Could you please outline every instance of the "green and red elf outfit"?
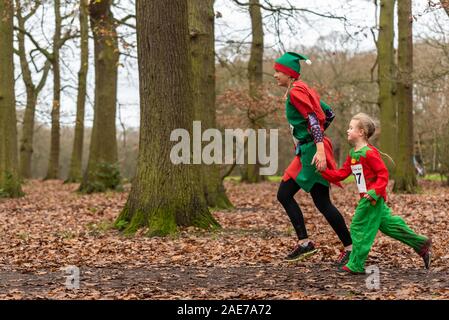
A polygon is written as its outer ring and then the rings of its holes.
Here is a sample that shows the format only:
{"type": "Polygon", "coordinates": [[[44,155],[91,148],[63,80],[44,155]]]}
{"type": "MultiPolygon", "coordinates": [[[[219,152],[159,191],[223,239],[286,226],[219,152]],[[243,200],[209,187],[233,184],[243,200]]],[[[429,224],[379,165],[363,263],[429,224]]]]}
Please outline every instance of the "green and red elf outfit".
{"type": "Polygon", "coordinates": [[[349,175],[354,174],[356,182],[361,198],[356,209],[351,225],[350,229],[353,246],[349,261],[344,268],[348,271],[356,273],[360,273],[364,272],[365,262],[373,243],[378,230],[389,236],[402,242],[413,248],[422,257],[428,252],[430,245],[430,239],[422,235],[418,235],[408,227],[404,220],[399,216],[392,216],[390,208],[386,205],[387,195],[386,191],[389,174],[378,150],[370,144],[358,150],[351,149],[347,158],[341,169],[335,170],[327,169],[321,173],[324,178],[331,182],[337,182],[346,179],[349,175]],[[365,194],[369,194],[373,200],[371,201],[364,197],[365,194]]]}
{"type": "Polygon", "coordinates": [[[306,60],[306,63],[311,62],[306,56],[291,52],[287,52],[275,61],[274,69],[288,75],[292,78],[297,80],[293,82],[291,89],[288,93],[286,103],[286,118],[289,123],[295,144],[296,156],[284,172],[283,181],[293,178],[303,191],[309,192],[316,182],[329,187],[329,183],[316,170],[315,165],[311,164],[313,158],[317,150],[316,143],[323,142],[328,167],[332,169],[336,168],[332,145],[330,139],[323,134],[325,130],[333,120],[334,114],[329,106],[320,100],[319,95],[305,83],[299,79],[300,73],[300,60],[306,60]]]}

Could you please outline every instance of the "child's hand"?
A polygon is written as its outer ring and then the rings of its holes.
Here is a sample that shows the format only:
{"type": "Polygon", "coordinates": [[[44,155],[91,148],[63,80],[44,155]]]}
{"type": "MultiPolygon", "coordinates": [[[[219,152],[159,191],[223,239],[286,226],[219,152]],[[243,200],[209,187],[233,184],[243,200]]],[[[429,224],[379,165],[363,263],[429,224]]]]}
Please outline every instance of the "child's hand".
{"type": "Polygon", "coordinates": [[[314,156],[311,163],[312,165],[315,164],[317,170],[321,172],[322,171],[324,171],[327,167],[327,163],[326,156],[324,152],[317,151],[314,156]]]}
{"type": "Polygon", "coordinates": [[[372,205],[375,205],[376,204],[376,200],[373,198],[367,193],[365,193],[363,197],[370,201],[372,205]]]}

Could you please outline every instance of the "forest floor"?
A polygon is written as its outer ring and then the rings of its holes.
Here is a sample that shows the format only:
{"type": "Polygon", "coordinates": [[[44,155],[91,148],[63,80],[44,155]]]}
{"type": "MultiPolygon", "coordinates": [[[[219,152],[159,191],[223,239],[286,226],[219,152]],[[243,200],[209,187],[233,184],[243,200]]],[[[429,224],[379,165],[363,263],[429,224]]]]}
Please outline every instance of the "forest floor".
{"type": "MultiPolygon", "coordinates": [[[[43,181],[32,180],[23,185],[26,196],[19,199],[0,199],[0,299],[449,299],[449,189],[434,181],[420,181],[421,193],[414,195],[390,194],[389,203],[394,212],[401,215],[416,232],[431,236],[434,242],[432,268],[425,271],[421,258],[404,245],[379,233],[367,262],[367,266],[375,266],[379,269],[378,286],[373,286],[372,275],[355,276],[337,273],[332,264],[342,248],[336,236],[321,214],[313,207],[310,196],[300,191],[296,197],[304,213],[310,237],[321,250],[306,261],[295,263],[284,262],[283,258],[294,246],[295,236],[287,216],[276,199],[278,183],[268,182],[251,185],[228,181],[224,184],[236,209],[212,213],[223,227],[218,231],[208,232],[192,228],[183,229],[175,236],[164,238],[147,238],[142,230],[132,237],[125,237],[111,226],[125,203],[130,186],[125,186],[124,192],[110,192],[102,194],[82,195],[76,193],[77,184],[64,184],[60,181],[43,181]],[[67,285],[70,265],[79,268],[79,289],[67,285]]],[[[333,188],[332,197],[336,206],[340,209],[349,225],[357,202],[357,196],[354,184],[346,184],[344,189],[333,188]]]]}

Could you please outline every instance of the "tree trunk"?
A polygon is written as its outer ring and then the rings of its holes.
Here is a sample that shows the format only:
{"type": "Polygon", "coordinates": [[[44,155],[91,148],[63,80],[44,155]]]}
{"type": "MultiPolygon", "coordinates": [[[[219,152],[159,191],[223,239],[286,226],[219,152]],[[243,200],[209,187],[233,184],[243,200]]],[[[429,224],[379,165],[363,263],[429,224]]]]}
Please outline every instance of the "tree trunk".
{"type": "Polygon", "coordinates": [[[446,12],[449,18],[449,0],[440,0],[441,4],[443,8],[446,12]]]}
{"type": "Polygon", "coordinates": [[[60,144],[60,95],[61,89],[60,66],[59,61],[61,36],[62,20],[60,12],[60,0],[55,0],[54,4],[55,20],[55,30],[53,40],[53,53],[52,58],[53,80],[53,98],[51,116],[51,133],[50,156],[48,169],[46,179],[59,179],[59,166],[60,144]]]}
{"type": "MultiPolygon", "coordinates": [[[[19,58],[22,72],[22,77],[26,90],[26,105],[22,129],[22,133],[20,141],[20,171],[21,177],[27,179],[31,178],[31,165],[33,150],[34,129],[36,105],[38,96],[45,84],[51,66],[51,62],[47,60],[44,66],[42,77],[37,86],[33,83],[32,74],[27,59],[25,43],[25,34],[21,31],[17,32],[19,58]]],[[[25,22],[30,15],[23,17],[22,12],[22,5],[20,0],[16,0],[17,8],[17,18],[19,30],[26,30],[25,22]]]]}
{"type": "MultiPolygon", "coordinates": [[[[250,59],[248,65],[249,94],[252,99],[258,100],[260,96],[259,90],[263,83],[263,64],[264,42],[263,26],[262,21],[261,9],[259,4],[259,0],[250,0],[250,4],[249,9],[251,18],[252,32],[252,39],[250,59]]],[[[256,156],[256,164],[247,164],[243,166],[242,179],[243,182],[256,183],[265,180],[265,176],[259,175],[260,165],[256,156]]],[[[261,119],[256,121],[250,118],[250,128],[256,130],[264,127],[264,121],[261,119]]]]}
{"type": "Polygon", "coordinates": [[[20,182],[18,167],[17,131],[16,124],[15,95],[14,87],[13,34],[13,27],[14,5],[12,0],[2,0],[0,3],[0,197],[19,197],[23,195],[20,182]]]}
{"type": "Polygon", "coordinates": [[[102,192],[108,189],[117,190],[121,188],[121,179],[118,167],[118,157],[116,133],[116,111],[117,81],[119,57],[118,42],[115,23],[111,10],[112,0],[91,0],[89,9],[91,20],[91,26],[94,37],[95,75],[95,94],[94,119],[87,170],[84,174],[83,179],[79,191],[88,193],[97,192],[102,192]]]}
{"type": "Polygon", "coordinates": [[[89,52],[88,43],[88,0],[80,0],[80,14],[79,18],[80,22],[80,31],[81,37],[80,41],[81,51],[81,55],[80,68],[78,74],[77,112],[76,117],[75,134],[72,153],[69,176],[65,182],[80,182],[82,178],[82,161],[84,137],[84,128],[85,106],[87,87],[88,59],[89,52]]]}
{"type": "Polygon", "coordinates": [[[412,193],[416,193],[417,183],[416,174],[413,162],[414,150],[413,108],[413,49],[412,26],[413,19],[411,5],[411,0],[402,0],[398,2],[398,27],[399,33],[398,56],[398,148],[397,165],[395,177],[395,182],[393,190],[397,192],[412,193]]]}
{"type": "MultiPolygon", "coordinates": [[[[381,131],[380,140],[380,146],[383,152],[387,153],[394,159],[396,159],[397,139],[397,109],[395,95],[394,75],[395,63],[393,42],[394,40],[394,0],[381,0],[380,19],[380,27],[377,45],[378,55],[378,72],[379,94],[380,120],[381,131]]],[[[393,172],[393,167],[387,162],[390,172],[393,172]]]]}
{"type": "MultiPolygon", "coordinates": [[[[201,120],[202,130],[210,128],[216,128],[216,107],[215,103],[216,99],[215,88],[215,51],[214,47],[215,43],[214,30],[214,0],[188,0],[189,16],[190,45],[192,69],[192,83],[194,111],[195,115],[194,120],[201,120]]],[[[231,208],[232,205],[227,196],[221,179],[218,165],[214,164],[209,165],[201,164],[201,177],[205,195],[208,206],[219,209],[224,209],[231,208]]]]}
{"type": "Polygon", "coordinates": [[[178,226],[194,226],[206,228],[219,226],[208,210],[201,185],[197,166],[185,164],[174,164],[170,158],[171,148],[170,136],[173,130],[183,127],[192,137],[192,125],[194,117],[189,39],[187,0],[137,0],[136,4],[141,108],[139,154],[136,174],[127,203],[116,222],[116,226],[131,234],[141,227],[148,227],[148,235],[165,235],[176,232],[178,226]]]}

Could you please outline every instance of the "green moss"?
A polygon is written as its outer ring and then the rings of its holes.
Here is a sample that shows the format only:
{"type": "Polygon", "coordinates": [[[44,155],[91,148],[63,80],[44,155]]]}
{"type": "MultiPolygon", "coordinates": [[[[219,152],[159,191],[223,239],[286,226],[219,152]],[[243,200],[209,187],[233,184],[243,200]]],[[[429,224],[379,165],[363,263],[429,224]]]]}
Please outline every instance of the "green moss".
{"type": "Polygon", "coordinates": [[[5,172],[3,176],[3,181],[0,181],[0,198],[16,198],[24,196],[24,194],[21,189],[21,183],[19,178],[14,175],[10,172],[5,172]]]}
{"type": "Polygon", "coordinates": [[[443,182],[444,180],[444,176],[441,174],[429,174],[425,175],[422,179],[432,181],[436,181],[443,182]]]}
{"type": "Polygon", "coordinates": [[[237,176],[228,176],[227,178],[226,176],[224,180],[227,181],[239,182],[241,181],[241,177],[237,176]]]}
{"type": "Polygon", "coordinates": [[[127,203],[117,218],[114,223],[114,228],[115,228],[121,231],[124,230],[129,223],[128,215],[129,211],[128,205],[127,203]]]}
{"type": "Polygon", "coordinates": [[[148,228],[147,236],[166,236],[177,232],[177,227],[174,215],[163,211],[162,209],[159,209],[158,212],[153,212],[150,219],[148,215],[141,210],[137,210],[133,215],[131,220],[128,219],[129,211],[127,207],[125,208],[115,222],[114,227],[122,231],[124,235],[131,235],[135,234],[138,229],[146,227],[148,228]],[[170,218],[171,215],[173,218],[170,218]]]}
{"type": "Polygon", "coordinates": [[[69,230],[65,230],[63,231],[57,232],[55,235],[60,238],[69,240],[75,238],[76,235],[71,231],[69,230]]]}
{"type": "Polygon", "coordinates": [[[127,220],[129,221],[125,228],[123,229],[123,233],[126,235],[133,235],[138,229],[146,226],[146,215],[140,210],[138,210],[138,211],[134,213],[131,219],[132,220],[127,220]]]}
{"type": "Polygon", "coordinates": [[[268,181],[272,182],[276,182],[278,183],[282,181],[282,176],[269,176],[268,179],[268,181]]]}
{"type": "Polygon", "coordinates": [[[194,218],[183,222],[178,221],[177,214],[180,209],[183,214],[185,213],[185,208],[181,206],[181,209],[175,206],[153,207],[147,210],[141,209],[130,211],[128,202],[127,203],[115,222],[114,227],[122,231],[124,235],[133,235],[139,228],[146,228],[149,230],[144,234],[151,237],[158,236],[169,236],[177,234],[179,230],[177,225],[187,226],[191,226],[209,230],[214,230],[221,227],[218,223],[206,208],[206,210],[200,208],[193,212],[194,218]]]}
{"type": "Polygon", "coordinates": [[[112,221],[108,220],[103,220],[97,223],[88,223],[87,226],[88,231],[89,229],[89,234],[94,236],[101,235],[114,228],[114,224],[112,221]]]}
{"type": "Polygon", "coordinates": [[[118,220],[114,223],[114,227],[120,230],[122,230],[126,228],[126,227],[129,223],[129,221],[122,219],[123,220],[118,220]]]}
{"type": "Polygon", "coordinates": [[[80,187],[79,192],[88,194],[96,192],[105,192],[106,190],[123,191],[123,188],[121,184],[121,178],[119,169],[118,164],[102,163],[98,163],[93,171],[89,173],[88,179],[82,183],[80,187]]]}
{"type": "Polygon", "coordinates": [[[192,225],[196,227],[208,230],[214,230],[221,229],[220,225],[211,214],[207,213],[208,214],[199,215],[195,216],[195,217],[192,221],[192,225]]]}
{"type": "Polygon", "coordinates": [[[224,192],[220,192],[214,197],[213,201],[208,201],[208,204],[212,206],[208,209],[212,211],[223,210],[230,210],[234,209],[234,207],[227,196],[224,192]]]}

